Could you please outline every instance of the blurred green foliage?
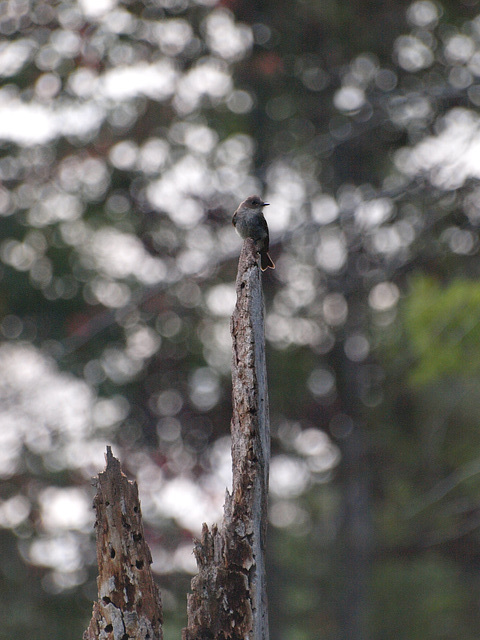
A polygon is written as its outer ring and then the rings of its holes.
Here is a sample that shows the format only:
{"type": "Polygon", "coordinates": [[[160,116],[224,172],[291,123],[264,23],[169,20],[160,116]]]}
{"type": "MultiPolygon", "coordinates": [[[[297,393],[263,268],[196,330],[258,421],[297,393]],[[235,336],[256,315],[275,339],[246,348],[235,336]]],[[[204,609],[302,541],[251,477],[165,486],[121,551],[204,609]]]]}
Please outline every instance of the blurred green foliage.
{"type": "Polygon", "coordinates": [[[416,365],[411,375],[412,383],[417,384],[432,383],[444,377],[477,376],[480,372],[480,326],[478,320],[480,312],[480,287],[477,282],[468,280],[456,280],[444,286],[431,277],[418,277],[410,283],[409,294],[405,302],[405,324],[416,365]]]}

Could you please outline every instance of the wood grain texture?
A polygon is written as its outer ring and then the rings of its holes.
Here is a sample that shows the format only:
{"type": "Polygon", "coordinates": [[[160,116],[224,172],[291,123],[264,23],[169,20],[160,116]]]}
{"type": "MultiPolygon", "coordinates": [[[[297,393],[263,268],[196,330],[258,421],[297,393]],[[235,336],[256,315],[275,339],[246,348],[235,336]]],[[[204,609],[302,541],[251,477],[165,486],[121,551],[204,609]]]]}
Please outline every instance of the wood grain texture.
{"type": "Polygon", "coordinates": [[[265,554],[270,443],[264,332],[264,305],[258,256],[252,239],[245,239],[240,258],[236,283],[237,299],[231,322],[232,346],[232,389],[233,411],[231,425],[233,478],[231,494],[227,491],[222,528],[203,526],[201,539],[197,541],[194,549],[199,571],[192,581],[192,591],[187,600],[188,625],[183,632],[183,640],[267,640],[269,635],[266,591],[265,554]]]}
{"type": "Polygon", "coordinates": [[[91,622],[83,636],[83,640],[162,640],[162,611],[159,591],[153,579],[150,565],[152,560],[149,548],[145,541],[137,484],[128,480],[121,470],[120,463],[112,454],[111,448],[107,447],[107,465],[105,471],[100,473],[96,481],[97,491],[94,501],[96,516],[97,559],[99,575],[97,580],[98,590],[98,599],[94,604],[91,622]]]}

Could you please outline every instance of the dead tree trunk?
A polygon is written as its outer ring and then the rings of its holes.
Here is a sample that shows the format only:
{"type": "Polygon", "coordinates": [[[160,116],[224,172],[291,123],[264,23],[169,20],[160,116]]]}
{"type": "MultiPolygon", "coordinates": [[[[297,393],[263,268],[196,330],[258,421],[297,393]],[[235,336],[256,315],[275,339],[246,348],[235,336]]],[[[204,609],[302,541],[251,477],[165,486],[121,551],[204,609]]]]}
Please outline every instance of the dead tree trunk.
{"type": "Polygon", "coordinates": [[[152,561],[149,549],[145,541],[137,486],[135,482],[130,482],[122,472],[119,461],[112,455],[111,447],[107,447],[107,465],[105,471],[100,473],[96,482],[97,492],[94,501],[96,512],[98,579],[98,600],[94,604],[91,622],[83,636],[83,640],[162,640],[162,612],[159,591],[153,580],[150,565],[152,561]]]}
{"type": "MultiPolygon", "coordinates": [[[[264,336],[263,297],[257,254],[253,242],[247,239],[244,243],[240,259],[236,285],[237,301],[231,324],[233,344],[233,415],[231,423],[233,480],[232,494],[227,493],[222,528],[203,526],[201,541],[196,542],[194,549],[199,571],[192,581],[192,592],[187,601],[188,625],[183,631],[183,640],[268,640],[268,623],[264,550],[267,524],[267,499],[270,443],[264,336]]],[[[136,483],[127,481],[111,451],[107,446],[107,467],[98,477],[94,504],[97,514],[98,601],[94,603],[92,618],[82,640],[162,640],[162,619],[160,597],[150,571],[151,555],[144,538],[136,483]]]]}
{"type": "Polygon", "coordinates": [[[265,355],[262,285],[256,250],[252,241],[248,238],[244,243],[239,263],[236,285],[237,301],[231,323],[233,346],[232,370],[233,392],[233,415],[231,423],[233,478],[232,494],[227,493],[222,528],[213,526],[210,531],[204,523],[201,540],[197,541],[194,551],[200,572],[192,579],[192,591],[187,602],[188,624],[183,633],[183,640],[268,640],[268,630],[265,563],[264,555],[267,520],[267,502],[270,440],[265,355]]]}

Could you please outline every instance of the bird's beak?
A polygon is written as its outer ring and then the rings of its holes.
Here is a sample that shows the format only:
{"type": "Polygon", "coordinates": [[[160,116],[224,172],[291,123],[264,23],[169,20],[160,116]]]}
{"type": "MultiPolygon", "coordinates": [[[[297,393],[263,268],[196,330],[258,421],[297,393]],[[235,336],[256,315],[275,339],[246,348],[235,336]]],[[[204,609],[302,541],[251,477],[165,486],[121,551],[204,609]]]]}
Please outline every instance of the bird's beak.
{"type": "Polygon", "coordinates": [[[270,203],[264,202],[263,202],[262,206],[269,206],[270,203]]]}

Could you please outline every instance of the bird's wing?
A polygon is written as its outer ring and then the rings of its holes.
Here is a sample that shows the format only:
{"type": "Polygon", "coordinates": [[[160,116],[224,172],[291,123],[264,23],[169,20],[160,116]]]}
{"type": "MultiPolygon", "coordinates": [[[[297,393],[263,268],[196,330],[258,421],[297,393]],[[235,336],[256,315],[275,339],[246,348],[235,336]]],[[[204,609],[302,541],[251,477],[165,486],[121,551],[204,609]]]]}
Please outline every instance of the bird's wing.
{"type": "Polygon", "coordinates": [[[261,224],[262,228],[265,232],[264,245],[264,250],[268,252],[269,246],[269,232],[267,223],[265,218],[262,213],[261,220],[261,224]]]}

